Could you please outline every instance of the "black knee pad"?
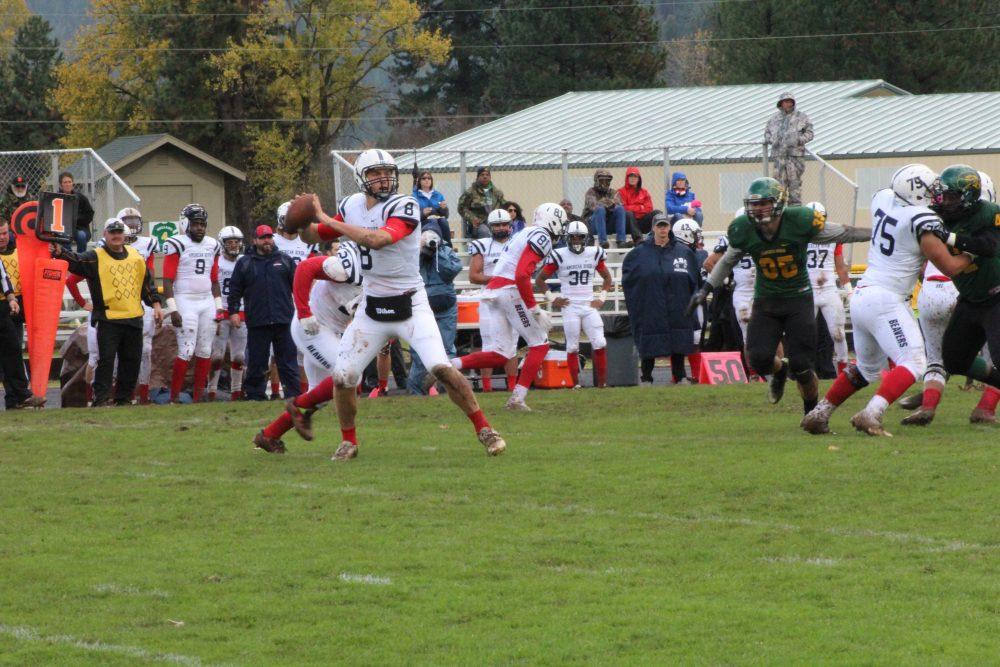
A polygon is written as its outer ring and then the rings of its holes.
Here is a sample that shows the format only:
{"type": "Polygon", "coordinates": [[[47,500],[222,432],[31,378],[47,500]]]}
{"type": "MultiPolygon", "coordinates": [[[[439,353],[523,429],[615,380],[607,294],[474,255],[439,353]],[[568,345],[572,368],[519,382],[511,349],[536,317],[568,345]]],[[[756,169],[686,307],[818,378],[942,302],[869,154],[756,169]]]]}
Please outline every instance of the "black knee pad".
{"type": "Polygon", "coordinates": [[[793,377],[797,378],[805,374],[813,372],[813,365],[809,357],[796,355],[789,358],[789,369],[793,377]]]}
{"type": "Polygon", "coordinates": [[[810,368],[805,370],[801,370],[797,372],[793,372],[792,376],[797,383],[804,386],[813,382],[816,378],[815,372],[810,368]]]}
{"type": "Polygon", "coordinates": [[[843,371],[851,384],[858,389],[866,387],[869,383],[863,376],[858,368],[855,364],[848,364],[843,371]]]}

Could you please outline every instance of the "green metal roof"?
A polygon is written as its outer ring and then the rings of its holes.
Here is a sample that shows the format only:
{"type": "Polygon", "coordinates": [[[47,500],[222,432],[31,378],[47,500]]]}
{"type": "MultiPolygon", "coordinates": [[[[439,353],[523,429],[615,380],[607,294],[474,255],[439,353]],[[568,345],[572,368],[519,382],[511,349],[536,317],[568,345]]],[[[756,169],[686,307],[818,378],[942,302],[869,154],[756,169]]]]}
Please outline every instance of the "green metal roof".
{"type": "MultiPolygon", "coordinates": [[[[888,154],[924,154],[1000,150],[1000,93],[913,95],[882,80],[846,81],[579,92],[568,93],[420,149],[419,165],[426,168],[455,169],[459,167],[459,155],[427,152],[467,149],[466,164],[469,169],[478,164],[528,168],[559,163],[553,156],[566,149],[571,166],[603,161],[645,163],[662,161],[662,146],[670,146],[671,163],[760,159],[759,146],[681,146],[685,144],[718,144],[763,141],[763,130],[768,118],[774,113],[778,97],[786,91],[794,93],[798,108],[810,115],[817,136],[808,146],[819,155],[839,157],[869,157],[888,154]],[[504,151],[545,151],[548,155],[502,155],[481,149],[504,151]],[[585,151],[622,151],[618,156],[580,154],[585,151]]],[[[412,153],[397,156],[403,168],[412,165],[412,153]]]]}

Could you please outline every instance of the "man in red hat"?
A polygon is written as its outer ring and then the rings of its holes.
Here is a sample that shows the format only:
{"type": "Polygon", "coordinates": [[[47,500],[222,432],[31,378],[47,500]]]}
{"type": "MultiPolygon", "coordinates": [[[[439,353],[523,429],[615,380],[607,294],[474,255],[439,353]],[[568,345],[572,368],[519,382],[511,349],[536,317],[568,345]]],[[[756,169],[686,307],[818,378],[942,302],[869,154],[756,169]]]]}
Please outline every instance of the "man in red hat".
{"type": "Polygon", "coordinates": [[[15,175],[11,181],[9,187],[0,200],[0,219],[11,221],[11,217],[16,209],[23,204],[31,199],[28,194],[28,182],[22,175],[15,175]]]}
{"type": "Polygon", "coordinates": [[[292,289],[296,264],[293,259],[275,248],[273,229],[267,225],[259,225],[255,230],[252,250],[239,258],[233,270],[228,296],[228,309],[231,327],[238,328],[244,324],[239,317],[241,299],[248,329],[247,348],[247,368],[244,383],[246,400],[266,400],[265,385],[271,346],[286,398],[296,397],[300,392],[300,382],[295,345],[291,335],[290,325],[294,316],[292,289]]]}

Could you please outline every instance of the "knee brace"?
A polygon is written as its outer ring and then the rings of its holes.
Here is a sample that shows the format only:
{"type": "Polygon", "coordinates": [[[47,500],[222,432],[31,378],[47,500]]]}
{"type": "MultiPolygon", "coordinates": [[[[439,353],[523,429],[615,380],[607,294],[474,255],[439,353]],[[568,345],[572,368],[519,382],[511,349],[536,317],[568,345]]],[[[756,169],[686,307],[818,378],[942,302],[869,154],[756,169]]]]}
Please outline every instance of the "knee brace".
{"type": "Polygon", "coordinates": [[[796,372],[790,372],[797,384],[805,386],[811,384],[816,378],[814,371],[810,368],[796,372]]]}
{"type": "Polygon", "coordinates": [[[789,357],[789,370],[793,377],[798,377],[802,374],[807,373],[811,373],[813,370],[812,360],[803,355],[797,355],[789,357]]]}

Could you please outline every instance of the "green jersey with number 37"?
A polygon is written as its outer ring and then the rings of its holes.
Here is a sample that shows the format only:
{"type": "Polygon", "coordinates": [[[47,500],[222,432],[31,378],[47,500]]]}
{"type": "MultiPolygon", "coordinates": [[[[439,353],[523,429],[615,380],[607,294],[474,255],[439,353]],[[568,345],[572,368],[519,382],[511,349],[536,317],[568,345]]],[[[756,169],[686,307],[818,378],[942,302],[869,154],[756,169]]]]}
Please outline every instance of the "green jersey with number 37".
{"type": "Polygon", "coordinates": [[[803,295],[811,292],[811,283],[806,265],[808,245],[816,235],[825,228],[825,214],[806,206],[787,206],[782,213],[777,233],[773,239],[766,241],[753,222],[745,215],[741,215],[730,224],[727,234],[730,245],[749,254],[757,267],[757,273],[754,293],[756,298],[785,298],[803,295]]]}

